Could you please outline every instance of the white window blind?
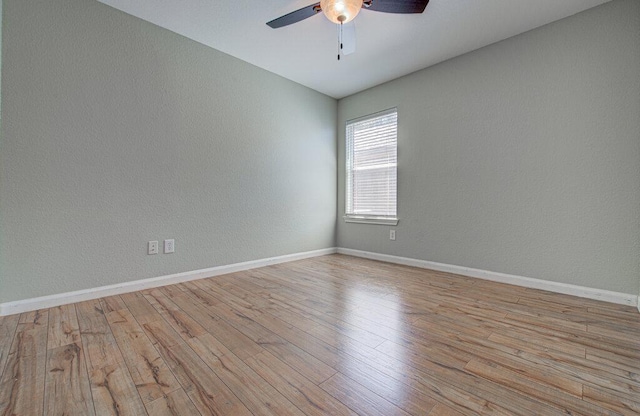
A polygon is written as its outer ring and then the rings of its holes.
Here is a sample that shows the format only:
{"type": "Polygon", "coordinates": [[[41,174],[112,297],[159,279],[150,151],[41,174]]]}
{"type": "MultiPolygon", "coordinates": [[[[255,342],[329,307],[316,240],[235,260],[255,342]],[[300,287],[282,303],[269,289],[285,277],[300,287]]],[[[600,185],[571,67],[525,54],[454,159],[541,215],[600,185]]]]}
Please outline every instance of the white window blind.
{"type": "Polygon", "coordinates": [[[381,219],[395,219],[397,215],[397,110],[396,108],[347,122],[346,127],[346,175],[347,179],[346,212],[346,217],[381,219]]]}

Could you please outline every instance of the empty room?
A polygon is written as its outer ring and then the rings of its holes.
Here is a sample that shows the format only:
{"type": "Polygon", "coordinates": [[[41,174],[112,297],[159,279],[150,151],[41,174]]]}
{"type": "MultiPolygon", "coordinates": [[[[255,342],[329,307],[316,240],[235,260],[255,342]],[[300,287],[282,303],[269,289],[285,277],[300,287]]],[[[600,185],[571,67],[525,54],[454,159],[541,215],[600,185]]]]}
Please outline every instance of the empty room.
{"type": "Polygon", "coordinates": [[[640,0],[269,0],[0,0],[0,415],[562,415],[640,415],[640,0]]]}

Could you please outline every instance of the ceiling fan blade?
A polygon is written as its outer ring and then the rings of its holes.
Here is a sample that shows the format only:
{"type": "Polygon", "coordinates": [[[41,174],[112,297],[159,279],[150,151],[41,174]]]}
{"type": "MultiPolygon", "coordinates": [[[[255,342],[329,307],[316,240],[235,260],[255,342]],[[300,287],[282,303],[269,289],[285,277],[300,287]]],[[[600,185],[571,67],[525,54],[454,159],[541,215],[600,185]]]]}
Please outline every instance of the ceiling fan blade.
{"type": "Polygon", "coordinates": [[[363,9],[380,12],[402,14],[422,13],[429,2],[429,0],[372,0],[371,5],[367,7],[367,4],[363,5],[363,9]]]}
{"type": "Polygon", "coordinates": [[[289,25],[303,20],[313,16],[321,11],[320,6],[320,2],[308,6],[292,12],[271,21],[266,24],[274,29],[289,25]]]}
{"type": "Polygon", "coordinates": [[[356,34],[355,21],[352,21],[343,25],[342,26],[342,55],[348,55],[355,52],[356,48],[356,34]]]}

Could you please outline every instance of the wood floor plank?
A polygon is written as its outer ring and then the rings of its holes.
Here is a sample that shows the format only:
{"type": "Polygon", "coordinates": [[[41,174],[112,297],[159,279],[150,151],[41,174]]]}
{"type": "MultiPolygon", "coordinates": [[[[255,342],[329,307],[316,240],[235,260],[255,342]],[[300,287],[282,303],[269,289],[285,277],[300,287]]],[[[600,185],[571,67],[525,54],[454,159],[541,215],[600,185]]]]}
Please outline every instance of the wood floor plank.
{"type": "Polygon", "coordinates": [[[201,415],[201,414],[183,389],[178,389],[149,403],[145,404],[148,414],[155,416],[192,416],[201,415]]]}
{"type": "Polygon", "coordinates": [[[1,380],[4,372],[13,339],[15,334],[19,319],[19,313],[18,314],[0,317],[0,380],[1,380]]]}
{"type": "Polygon", "coordinates": [[[494,355],[491,360],[477,357],[472,360],[477,363],[482,363],[486,365],[491,366],[497,362],[500,366],[522,377],[534,380],[542,385],[554,387],[558,390],[578,398],[582,398],[583,383],[559,374],[560,372],[544,366],[537,366],[525,360],[514,360],[505,355],[498,356],[494,355]]]}
{"type": "Polygon", "coordinates": [[[477,360],[471,360],[464,369],[488,380],[494,381],[508,388],[527,391],[527,394],[539,400],[556,406],[560,409],[565,409],[582,414],[602,414],[606,413],[603,408],[573,397],[570,395],[543,384],[505,368],[496,363],[488,362],[481,362],[477,360]]]}
{"type": "Polygon", "coordinates": [[[594,347],[588,347],[585,356],[587,360],[600,363],[612,368],[616,368],[625,372],[629,372],[629,376],[635,380],[638,380],[638,376],[640,373],[640,361],[632,357],[606,350],[602,350],[594,347]]]}
{"type": "Polygon", "coordinates": [[[487,347],[497,351],[502,351],[522,358],[543,369],[557,370],[572,379],[582,382],[586,385],[593,385],[616,391],[622,394],[634,395],[640,395],[640,375],[628,371],[624,371],[582,358],[576,357],[566,354],[543,351],[517,339],[493,334],[486,343],[487,347]]]}
{"type": "Polygon", "coordinates": [[[48,349],[58,348],[70,344],[74,344],[80,342],[80,335],[75,306],[72,304],[49,308],[49,315],[48,349]]]}
{"type": "Polygon", "coordinates": [[[584,331],[565,328],[559,328],[547,322],[538,322],[535,317],[527,317],[523,316],[513,317],[509,315],[506,318],[500,319],[498,323],[506,326],[498,331],[508,331],[512,333],[524,332],[533,336],[543,336],[555,338],[562,343],[570,343],[585,349],[592,347],[598,350],[606,351],[640,360],[640,345],[631,341],[616,339],[611,339],[605,336],[584,331]]]}
{"type": "Polygon", "coordinates": [[[19,320],[4,373],[0,382],[0,414],[4,415],[23,414],[38,414],[43,413],[45,380],[48,310],[39,310],[33,312],[21,314],[19,320]]]}
{"type": "Polygon", "coordinates": [[[36,311],[20,314],[19,320],[14,339],[11,346],[10,354],[17,352],[22,348],[21,352],[22,356],[30,356],[46,354],[48,333],[48,324],[49,310],[38,310],[36,311]],[[21,337],[23,342],[19,343],[15,341],[21,337]]]}
{"type": "Polygon", "coordinates": [[[187,343],[196,353],[235,394],[254,415],[294,415],[305,416],[302,412],[271,385],[230,351],[211,334],[207,334],[195,338],[191,338],[187,343]]]}
{"type": "Polygon", "coordinates": [[[453,369],[462,370],[468,362],[474,357],[462,350],[456,350],[448,347],[443,343],[439,343],[434,340],[420,343],[411,341],[399,340],[399,342],[386,341],[375,350],[376,353],[383,353],[390,357],[395,357],[400,353],[405,361],[412,362],[421,360],[425,357],[429,357],[429,361],[453,369]]]}
{"type": "Polygon", "coordinates": [[[179,333],[166,321],[162,317],[158,316],[156,321],[152,321],[144,324],[142,326],[146,334],[158,352],[161,352],[159,346],[160,344],[166,348],[174,345],[181,344],[184,342],[179,333]]]}
{"type": "Polygon", "coordinates": [[[269,351],[265,351],[247,359],[245,361],[253,370],[273,386],[282,394],[297,405],[306,415],[313,416],[333,415],[340,416],[354,416],[357,414],[341,402],[313,383],[289,366],[268,352],[269,351]]]}
{"type": "Polygon", "coordinates": [[[423,415],[427,413],[437,404],[435,392],[412,383],[406,383],[405,377],[418,376],[410,367],[399,368],[389,361],[382,364],[382,360],[378,361],[379,356],[372,360],[371,357],[361,357],[361,359],[350,359],[343,361],[339,367],[342,374],[383,399],[406,412],[413,415],[423,415]],[[385,366],[385,370],[381,370],[381,366],[385,366]],[[405,373],[400,376],[399,371],[405,373]]]}
{"type": "Polygon", "coordinates": [[[359,414],[377,416],[389,416],[394,415],[405,416],[409,416],[409,414],[357,383],[342,374],[338,373],[322,383],[320,387],[349,407],[359,414]]]}
{"type": "MultiPolygon", "coordinates": [[[[207,302],[211,301],[201,297],[196,300],[188,295],[184,295],[171,298],[174,303],[178,306],[190,317],[212,334],[226,334],[222,341],[228,349],[232,351],[235,355],[242,359],[250,357],[263,351],[263,348],[250,338],[215,314],[209,312],[200,305],[207,305],[207,303],[199,303],[202,301],[207,302]]],[[[187,288],[185,294],[191,290],[187,288]]],[[[196,288],[194,295],[198,292],[196,288]]]]}
{"type": "Polygon", "coordinates": [[[131,313],[141,325],[157,319],[157,312],[147,300],[142,292],[134,292],[120,295],[120,297],[124,302],[131,313]]]}
{"type": "MultiPolygon", "coordinates": [[[[616,389],[623,393],[635,393],[637,385],[621,379],[614,379],[610,376],[605,378],[597,374],[591,374],[582,367],[573,366],[564,361],[554,361],[544,357],[540,357],[533,353],[529,353],[516,348],[512,348],[492,341],[480,338],[461,335],[441,336],[434,330],[428,343],[436,346],[440,345],[439,349],[448,349],[454,356],[461,356],[465,354],[473,359],[481,361],[490,360],[497,362],[513,371],[562,390],[577,397],[581,397],[583,382],[598,384],[606,388],[616,389]]],[[[425,348],[418,345],[411,348],[412,353],[418,353],[425,348]]],[[[574,357],[572,363],[576,363],[578,359],[574,357]]],[[[378,349],[384,350],[384,345],[378,349]]],[[[582,364],[587,360],[582,359],[582,364]]]]}
{"type": "MultiPolygon", "coordinates": [[[[208,310],[224,318],[227,322],[259,345],[290,365],[295,368],[316,383],[320,383],[333,375],[336,371],[324,363],[305,351],[288,342],[276,334],[257,323],[252,319],[241,312],[236,310],[231,306],[223,301],[215,305],[209,305],[208,310]]],[[[200,290],[207,290],[205,286],[200,290]]],[[[230,302],[228,298],[224,300],[230,302]]]]}
{"type": "Polygon", "coordinates": [[[627,322],[635,326],[640,325],[636,311],[632,308],[627,308],[623,310],[616,310],[606,309],[594,306],[592,307],[587,307],[587,316],[596,316],[600,318],[607,317],[605,318],[614,322],[627,322]]]}
{"type": "Polygon", "coordinates": [[[40,414],[43,408],[44,400],[45,376],[46,354],[41,354],[25,356],[19,353],[15,353],[10,355],[7,363],[7,367],[2,380],[0,382],[0,414],[40,414]]]}
{"type": "Polygon", "coordinates": [[[412,354],[412,347],[393,343],[387,343],[375,350],[378,355],[369,357],[368,360],[376,362],[376,369],[408,386],[420,391],[428,392],[431,397],[465,415],[488,414],[513,415],[542,414],[554,414],[554,409],[550,406],[532,399],[524,394],[503,389],[500,385],[479,378],[472,374],[438,361],[432,361],[428,355],[412,354]]]}
{"type": "Polygon", "coordinates": [[[516,337],[520,340],[527,343],[549,351],[555,351],[566,354],[572,355],[578,358],[584,358],[586,355],[587,347],[576,340],[568,339],[546,334],[539,333],[527,328],[509,328],[500,330],[492,331],[492,335],[497,335],[509,337],[516,337]]]}
{"type": "Polygon", "coordinates": [[[614,392],[598,388],[594,388],[590,386],[585,386],[583,396],[586,401],[593,403],[602,407],[608,409],[627,415],[636,415],[640,414],[640,396],[628,397],[622,397],[614,392]]]}
{"type": "Polygon", "coordinates": [[[448,406],[439,403],[429,412],[428,416],[462,416],[462,413],[459,412],[455,410],[448,406]]]}
{"type": "Polygon", "coordinates": [[[602,335],[609,338],[614,338],[626,341],[635,342],[640,335],[640,328],[637,328],[629,326],[625,326],[618,324],[609,323],[605,326],[603,323],[589,323],[586,330],[590,333],[602,335]]]}
{"type": "Polygon", "coordinates": [[[85,358],[87,365],[95,411],[99,415],[145,414],[145,409],[119,349],[108,324],[101,304],[99,300],[76,303],[81,340],[84,347],[85,358]]]}
{"type": "Polygon", "coordinates": [[[46,415],[70,416],[75,415],[95,415],[90,385],[83,351],[80,343],[73,343],[49,349],[47,356],[44,411],[46,415]]]}
{"type": "Polygon", "coordinates": [[[101,302],[103,306],[105,314],[115,311],[123,309],[129,309],[125,303],[120,296],[117,295],[101,298],[101,302]]]}
{"type": "MultiPolygon", "coordinates": [[[[185,340],[203,335],[207,333],[206,329],[203,327],[180,308],[170,299],[158,289],[145,292],[144,296],[149,302],[158,312],[179,334],[185,340]]],[[[188,297],[181,291],[175,291],[178,292],[175,296],[187,301],[188,297]]]]}
{"type": "Polygon", "coordinates": [[[152,335],[157,335],[155,341],[161,355],[173,372],[199,412],[203,414],[249,416],[251,412],[217,375],[210,369],[194,351],[181,340],[169,340],[154,330],[163,325],[155,325],[155,321],[144,324],[152,335]]]}
{"type": "MultiPolygon", "coordinates": [[[[301,322],[306,328],[307,332],[319,338],[330,340],[334,338],[336,334],[353,339],[360,343],[374,348],[386,340],[384,337],[372,331],[367,330],[327,314],[298,313],[294,321],[301,322]]],[[[215,291],[219,294],[230,294],[234,295],[236,299],[249,302],[253,309],[267,310],[272,314],[286,320],[290,318],[285,308],[273,306],[273,302],[258,295],[250,292],[242,288],[241,284],[234,282],[225,284],[210,280],[207,280],[202,282],[207,285],[208,288],[215,291]]]]}
{"type": "MultiPolygon", "coordinates": [[[[259,324],[292,344],[309,353],[316,358],[332,367],[339,364],[344,358],[344,353],[348,351],[354,354],[362,350],[370,347],[339,331],[322,336],[312,330],[318,326],[318,321],[298,309],[268,306],[258,309],[240,305],[236,303],[236,308],[259,324]]],[[[253,303],[256,297],[251,297],[249,292],[237,291],[235,293],[243,299],[250,299],[253,303]]]]}
{"type": "Polygon", "coordinates": [[[144,404],[153,401],[181,387],[144,332],[135,319],[127,309],[121,309],[106,314],[106,317],[133,381],[144,404]]]}
{"type": "Polygon", "coordinates": [[[632,307],[591,299],[586,300],[575,296],[535,289],[527,288],[522,296],[528,299],[533,299],[547,302],[566,307],[586,307],[607,309],[614,311],[627,312],[633,309],[632,307]]]}

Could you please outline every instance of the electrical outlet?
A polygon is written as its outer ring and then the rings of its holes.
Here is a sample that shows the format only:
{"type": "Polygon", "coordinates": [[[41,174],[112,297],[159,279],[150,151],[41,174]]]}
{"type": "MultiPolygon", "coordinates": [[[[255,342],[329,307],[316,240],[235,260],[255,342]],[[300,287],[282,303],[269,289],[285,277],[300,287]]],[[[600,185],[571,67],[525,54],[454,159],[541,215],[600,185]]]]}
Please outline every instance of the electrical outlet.
{"type": "Polygon", "coordinates": [[[164,240],[164,252],[165,254],[174,253],[175,249],[175,244],[174,239],[168,239],[164,240]]]}
{"type": "Polygon", "coordinates": [[[389,236],[390,240],[395,241],[396,239],[396,230],[390,230],[390,234],[389,236]]]}
{"type": "Polygon", "coordinates": [[[158,243],[158,241],[149,241],[148,244],[148,255],[151,255],[158,254],[159,250],[158,243]]]}

